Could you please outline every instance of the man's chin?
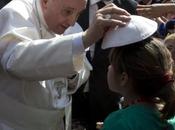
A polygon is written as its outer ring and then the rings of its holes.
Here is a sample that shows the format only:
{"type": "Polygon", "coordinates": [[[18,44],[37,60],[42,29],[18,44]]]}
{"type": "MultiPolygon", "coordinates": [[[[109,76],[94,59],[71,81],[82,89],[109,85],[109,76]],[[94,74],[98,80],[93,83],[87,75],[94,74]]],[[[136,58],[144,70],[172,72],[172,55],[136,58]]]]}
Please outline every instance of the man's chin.
{"type": "Polygon", "coordinates": [[[60,35],[64,33],[66,29],[60,28],[62,29],[57,29],[56,31],[56,29],[52,31],[55,33],[60,35]]]}
{"type": "Polygon", "coordinates": [[[66,31],[65,30],[63,31],[54,31],[54,33],[61,35],[62,34],[66,31]]]}

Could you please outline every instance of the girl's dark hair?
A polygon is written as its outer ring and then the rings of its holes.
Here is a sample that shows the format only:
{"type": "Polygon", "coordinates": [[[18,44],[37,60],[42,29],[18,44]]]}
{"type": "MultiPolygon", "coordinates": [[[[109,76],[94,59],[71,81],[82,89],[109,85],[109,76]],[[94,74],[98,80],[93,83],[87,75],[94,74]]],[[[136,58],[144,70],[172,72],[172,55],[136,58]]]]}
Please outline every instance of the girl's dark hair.
{"type": "Polygon", "coordinates": [[[161,43],[157,40],[152,38],[148,38],[148,39],[132,44],[120,47],[113,48],[110,54],[110,61],[113,66],[114,66],[114,70],[119,73],[126,72],[128,75],[129,79],[131,79],[133,88],[137,94],[154,102],[158,102],[155,100],[163,101],[164,107],[160,111],[162,115],[162,119],[168,119],[174,116],[175,114],[175,93],[174,86],[173,61],[171,55],[171,54],[166,47],[166,46],[161,43]]]}

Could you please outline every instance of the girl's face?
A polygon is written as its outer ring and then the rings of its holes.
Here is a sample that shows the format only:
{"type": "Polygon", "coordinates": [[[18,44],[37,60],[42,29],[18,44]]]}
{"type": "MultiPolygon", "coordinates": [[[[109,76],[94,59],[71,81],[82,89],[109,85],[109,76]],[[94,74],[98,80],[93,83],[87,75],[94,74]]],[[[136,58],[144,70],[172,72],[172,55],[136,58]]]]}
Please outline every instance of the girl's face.
{"type": "Polygon", "coordinates": [[[109,65],[108,69],[107,78],[108,83],[109,87],[110,90],[114,92],[116,92],[122,94],[122,89],[120,83],[121,85],[121,74],[119,73],[115,73],[114,69],[112,65],[109,65]]]}

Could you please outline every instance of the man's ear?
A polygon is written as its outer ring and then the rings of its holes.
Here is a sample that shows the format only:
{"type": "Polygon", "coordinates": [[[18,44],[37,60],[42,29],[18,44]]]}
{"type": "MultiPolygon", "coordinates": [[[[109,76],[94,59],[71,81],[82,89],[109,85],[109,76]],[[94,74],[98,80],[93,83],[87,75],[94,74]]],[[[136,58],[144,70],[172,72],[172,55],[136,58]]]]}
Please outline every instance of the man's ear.
{"type": "Polygon", "coordinates": [[[47,6],[48,0],[41,0],[41,5],[43,9],[47,8],[47,6]]]}
{"type": "Polygon", "coordinates": [[[121,82],[120,83],[121,86],[125,86],[127,84],[128,80],[128,74],[126,72],[122,72],[120,79],[121,82]]]}

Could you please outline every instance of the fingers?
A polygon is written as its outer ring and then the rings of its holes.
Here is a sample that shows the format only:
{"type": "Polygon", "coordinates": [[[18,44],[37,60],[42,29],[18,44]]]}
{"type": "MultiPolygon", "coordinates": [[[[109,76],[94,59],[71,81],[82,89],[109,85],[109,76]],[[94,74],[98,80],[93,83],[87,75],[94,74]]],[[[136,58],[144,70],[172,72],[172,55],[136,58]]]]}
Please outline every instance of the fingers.
{"type": "Polygon", "coordinates": [[[141,15],[145,16],[144,15],[144,14],[148,14],[152,13],[151,8],[138,8],[136,9],[138,14],[141,15]]]}
{"type": "Polygon", "coordinates": [[[126,23],[130,21],[131,17],[130,19],[130,14],[125,10],[118,7],[112,3],[110,4],[109,4],[103,8],[97,11],[96,13],[96,17],[99,17],[96,19],[100,20],[106,24],[110,24],[109,25],[111,24],[111,26],[115,25],[119,26],[123,26],[127,24],[126,23]]]}
{"type": "Polygon", "coordinates": [[[103,26],[111,28],[110,27],[120,26],[124,26],[130,21],[130,17],[128,17],[124,15],[115,15],[117,14],[108,15],[110,14],[104,15],[100,13],[99,13],[95,16],[97,16],[97,21],[98,19],[99,23],[103,24],[103,26]]]}
{"type": "Polygon", "coordinates": [[[164,23],[168,21],[168,19],[166,17],[162,16],[160,17],[161,19],[164,23]]]}
{"type": "Polygon", "coordinates": [[[151,18],[159,17],[165,15],[167,13],[167,9],[166,8],[162,8],[162,5],[160,4],[153,4],[151,5],[143,6],[143,9],[140,4],[137,8],[137,12],[139,16],[140,15],[151,18]]]}
{"type": "Polygon", "coordinates": [[[108,28],[112,28],[118,26],[120,26],[121,27],[126,25],[127,23],[120,20],[114,19],[103,19],[102,22],[104,22],[106,27],[108,28]]]}
{"type": "Polygon", "coordinates": [[[150,18],[156,17],[154,16],[156,12],[152,12],[154,11],[150,8],[137,8],[137,11],[138,15],[139,15],[150,18]]]}
{"type": "Polygon", "coordinates": [[[138,4],[137,7],[138,8],[150,8],[152,6],[150,5],[142,5],[138,4]]]}
{"type": "Polygon", "coordinates": [[[105,19],[114,19],[124,22],[129,22],[131,18],[125,15],[109,14],[106,14],[101,16],[105,19]]]}
{"type": "Polygon", "coordinates": [[[121,24],[118,26],[122,25],[125,25],[129,22],[131,18],[124,15],[122,15],[112,14],[110,19],[113,21],[119,21],[117,23],[121,24]]]}
{"type": "Polygon", "coordinates": [[[83,40],[84,46],[85,48],[89,46],[93,43],[100,39],[105,33],[108,29],[113,28],[120,26],[124,26],[129,22],[131,18],[130,19],[130,14],[125,10],[120,8],[113,4],[110,4],[97,11],[93,21],[89,28],[85,31],[82,38],[83,40]]]}
{"type": "Polygon", "coordinates": [[[148,16],[152,14],[153,13],[149,10],[151,9],[145,9],[143,10],[137,10],[138,15],[144,16],[148,16]]]}
{"type": "Polygon", "coordinates": [[[152,5],[137,5],[137,10],[136,8],[138,15],[140,15],[145,16],[149,16],[151,11],[152,7],[152,5]],[[149,14],[149,15],[148,15],[148,14],[149,14]]]}
{"type": "Polygon", "coordinates": [[[131,15],[125,10],[116,6],[116,5],[112,3],[104,7],[97,11],[97,13],[108,14],[117,14],[129,16],[131,15]]]}
{"type": "Polygon", "coordinates": [[[140,12],[152,11],[151,10],[151,8],[137,8],[136,10],[140,12]]]}
{"type": "Polygon", "coordinates": [[[161,19],[164,21],[168,21],[168,20],[165,16],[161,16],[161,19]]]}

